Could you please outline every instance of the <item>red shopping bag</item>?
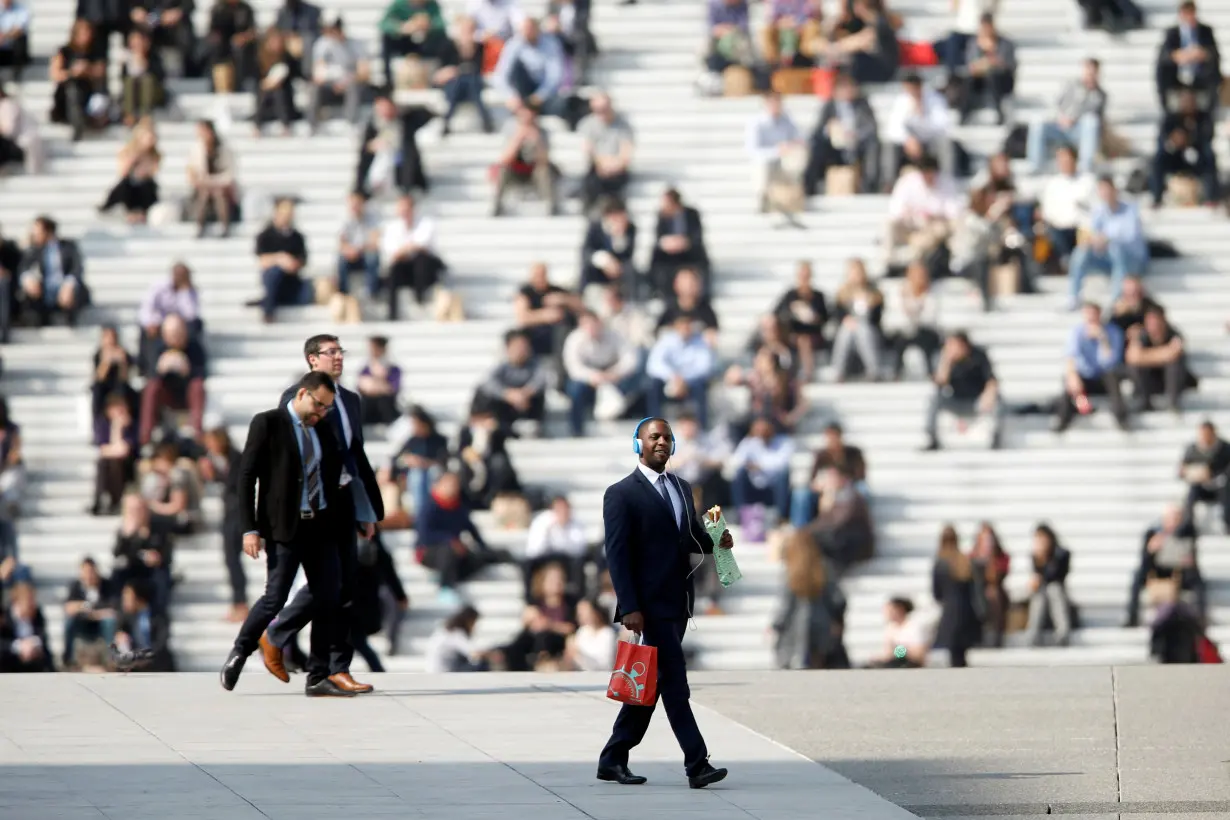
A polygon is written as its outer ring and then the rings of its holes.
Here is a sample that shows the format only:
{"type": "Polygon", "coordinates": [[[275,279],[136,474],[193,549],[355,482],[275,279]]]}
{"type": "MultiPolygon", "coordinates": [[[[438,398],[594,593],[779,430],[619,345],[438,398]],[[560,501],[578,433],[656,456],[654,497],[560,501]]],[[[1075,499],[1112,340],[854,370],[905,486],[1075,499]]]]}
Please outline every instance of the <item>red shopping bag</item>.
{"type": "Polygon", "coordinates": [[[655,705],[657,692],[657,651],[656,647],[643,644],[643,635],[638,637],[636,642],[622,641],[618,643],[615,665],[607,691],[607,697],[625,704],[643,706],[655,705]]]}
{"type": "Polygon", "coordinates": [[[837,69],[830,67],[817,67],[812,70],[812,86],[814,94],[821,100],[828,101],[832,96],[833,87],[837,76],[837,69]]]}
{"type": "Polygon", "coordinates": [[[899,62],[902,67],[924,67],[935,66],[939,64],[938,56],[932,44],[925,42],[900,41],[899,46],[899,62]]]}

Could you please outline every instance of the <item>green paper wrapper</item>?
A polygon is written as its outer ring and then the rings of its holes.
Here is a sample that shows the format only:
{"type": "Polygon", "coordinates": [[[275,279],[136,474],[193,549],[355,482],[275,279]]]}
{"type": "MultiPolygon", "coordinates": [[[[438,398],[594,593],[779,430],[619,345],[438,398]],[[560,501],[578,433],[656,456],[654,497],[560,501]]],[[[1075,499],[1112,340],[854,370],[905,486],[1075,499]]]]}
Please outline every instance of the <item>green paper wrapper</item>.
{"type": "Polygon", "coordinates": [[[704,519],[704,524],[714,546],[713,553],[719,580],[723,588],[727,588],[743,577],[732,550],[718,547],[718,543],[728,528],[723,515],[719,515],[718,521],[713,521],[706,515],[704,519]]]}

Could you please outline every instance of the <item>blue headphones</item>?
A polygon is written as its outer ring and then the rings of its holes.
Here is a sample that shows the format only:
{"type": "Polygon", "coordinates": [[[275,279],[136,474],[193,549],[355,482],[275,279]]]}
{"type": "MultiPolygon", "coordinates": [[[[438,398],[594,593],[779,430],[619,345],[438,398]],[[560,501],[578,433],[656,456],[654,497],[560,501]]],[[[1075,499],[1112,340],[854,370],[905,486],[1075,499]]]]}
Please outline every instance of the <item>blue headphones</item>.
{"type": "MultiPolygon", "coordinates": [[[[635,427],[633,435],[633,450],[636,455],[640,456],[642,453],[642,446],[639,437],[639,431],[644,423],[655,420],[655,417],[647,417],[640,420],[635,427]]],[[[671,443],[671,449],[670,454],[674,456],[676,448],[676,442],[672,430],[671,443]]]]}

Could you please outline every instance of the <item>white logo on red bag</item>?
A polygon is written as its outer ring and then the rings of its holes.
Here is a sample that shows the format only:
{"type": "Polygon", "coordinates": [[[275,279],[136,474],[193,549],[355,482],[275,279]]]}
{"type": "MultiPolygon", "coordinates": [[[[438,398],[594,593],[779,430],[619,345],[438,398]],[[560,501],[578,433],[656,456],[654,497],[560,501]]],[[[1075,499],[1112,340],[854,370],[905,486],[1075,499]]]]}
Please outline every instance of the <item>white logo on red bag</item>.
{"type": "MultiPolygon", "coordinates": [[[[614,669],[612,673],[612,684],[618,678],[626,681],[629,692],[627,698],[638,703],[642,703],[645,684],[638,683],[638,679],[645,675],[646,671],[645,663],[640,662],[634,662],[629,669],[619,668],[614,669]]],[[[609,697],[619,699],[620,695],[613,685],[608,688],[609,697]]]]}

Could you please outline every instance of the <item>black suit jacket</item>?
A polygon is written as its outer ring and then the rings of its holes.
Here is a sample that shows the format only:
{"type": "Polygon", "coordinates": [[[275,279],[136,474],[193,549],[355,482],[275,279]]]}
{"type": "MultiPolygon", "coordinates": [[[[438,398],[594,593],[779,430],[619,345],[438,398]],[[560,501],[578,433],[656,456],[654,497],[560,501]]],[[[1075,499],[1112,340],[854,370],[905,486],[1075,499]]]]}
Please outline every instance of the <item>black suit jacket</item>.
{"type": "MultiPolygon", "coordinates": [[[[341,453],[343,467],[354,479],[361,480],[378,522],[383,520],[384,512],[381,494],[375,475],[365,452],[365,442],[361,420],[361,397],[355,392],[338,384],[336,395],[336,401],[338,405],[321,424],[330,426],[341,453]],[[345,449],[343,434],[335,414],[345,411],[352,433],[350,448],[345,449]]],[[[283,408],[297,394],[297,386],[292,386],[283,392],[280,403],[283,408]]]]}
{"type": "MultiPolygon", "coordinates": [[[[80,287],[84,287],[85,283],[84,259],[76,243],[72,240],[59,238],[62,268],[65,276],[75,276],[80,287]]],[[[43,248],[31,246],[25,250],[18,265],[17,273],[19,276],[29,270],[37,270],[41,276],[45,277],[43,248]]]]}
{"type": "Polygon", "coordinates": [[[612,581],[617,597],[616,622],[630,612],[639,612],[648,620],[682,620],[688,617],[694,598],[690,553],[713,553],[712,541],[696,513],[690,485],[671,473],[667,478],[682,495],[685,506],[685,528],[681,530],[675,523],[673,510],[638,468],[622,480],[608,487],[604,496],[603,513],[605,532],[605,552],[612,581]]]}
{"type": "MultiPolygon", "coordinates": [[[[1209,25],[1198,23],[1196,33],[1197,44],[1209,52],[1209,58],[1201,68],[1199,73],[1208,74],[1221,79],[1220,56],[1214,31],[1209,25]]],[[[1159,64],[1173,64],[1171,57],[1172,53],[1182,47],[1180,27],[1176,25],[1167,29],[1159,55],[1159,64]]]]}
{"type": "MultiPolygon", "coordinates": [[[[708,258],[704,247],[703,226],[699,212],[696,208],[689,206],[683,206],[683,214],[685,226],[685,232],[691,246],[690,255],[708,258]]],[[[676,218],[658,214],[655,232],[655,248],[662,237],[676,234],[676,218]]]]}
{"type": "MultiPolygon", "coordinates": [[[[241,526],[243,532],[257,531],[266,540],[283,543],[293,540],[301,524],[300,513],[304,478],[303,467],[295,426],[285,406],[258,413],[251,422],[241,461],[239,480],[241,526]],[[261,486],[258,499],[257,481],[261,486]]],[[[326,422],[315,427],[320,444],[322,490],[326,505],[331,508],[350,499],[350,492],[339,487],[342,464],[340,449],[334,437],[331,425],[326,422]]],[[[322,537],[332,537],[335,533],[321,533],[322,537]]],[[[309,521],[306,526],[311,527],[317,522],[309,521]]]]}

